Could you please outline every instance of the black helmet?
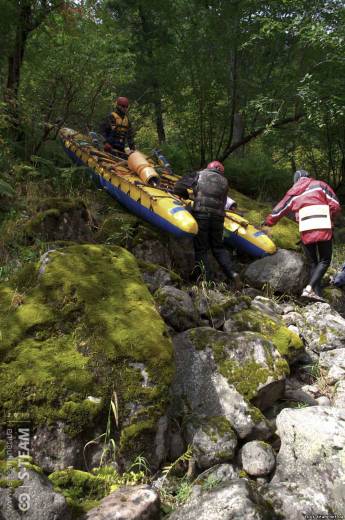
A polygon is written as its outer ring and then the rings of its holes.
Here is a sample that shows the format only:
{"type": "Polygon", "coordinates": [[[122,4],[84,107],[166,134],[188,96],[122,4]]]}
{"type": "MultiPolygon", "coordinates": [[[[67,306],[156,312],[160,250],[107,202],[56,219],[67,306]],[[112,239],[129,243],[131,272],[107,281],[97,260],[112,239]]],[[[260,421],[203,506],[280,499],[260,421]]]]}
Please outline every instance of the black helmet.
{"type": "Polygon", "coordinates": [[[295,183],[302,177],[309,177],[309,173],[307,171],[303,170],[297,170],[294,174],[293,179],[293,183],[295,183]]]}

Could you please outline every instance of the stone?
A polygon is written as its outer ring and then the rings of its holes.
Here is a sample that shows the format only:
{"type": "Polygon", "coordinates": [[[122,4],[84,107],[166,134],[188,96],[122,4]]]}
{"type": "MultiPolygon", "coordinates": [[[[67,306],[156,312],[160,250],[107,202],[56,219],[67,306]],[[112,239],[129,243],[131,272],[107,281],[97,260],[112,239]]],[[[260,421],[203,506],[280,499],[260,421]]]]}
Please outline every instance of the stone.
{"type": "Polygon", "coordinates": [[[177,331],[183,331],[195,327],[199,321],[199,317],[192,300],[188,293],[175,287],[165,286],[157,291],[154,295],[160,314],[167,323],[177,331]]]}
{"type": "Polygon", "coordinates": [[[55,492],[46,476],[31,469],[19,466],[19,469],[11,469],[4,480],[2,475],[0,487],[0,518],[7,520],[20,520],[24,518],[28,520],[73,520],[70,513],[64,496],[55,492]],[[12,488],[11,482],[17,486],[12,488]]]}
{"type": "Polygon", "coordinates": [[[271,506],[267,503],[256,493],[245,479],[227,481],[218,487],[193,497],[183,506],[179,508],[169,516],[169,520],[242,520],[246,519],[255,520],[264,520],[268,518],[274,518],[271,506]]]}
{"type": "MultiPolygon", "coordinates": [[[[260,395],[264,396],[264,385],[259,389],[260,383],[252,388],[243,387],[244,396],[240,393],[243,377],[238,377],[239,391],[235,388],[231,375],[222,369],[222,362],[233,358],[232,366],[236,366],[236,355],[240,356],[237,362],[243,365],[248,355],[248,362],[257,356],[257,369],[265,364],[266,347],[261,350],[262,342],[249,332],[249,338],[241,334],[229,334],[206,327],[202,327],[184,332],[174,337],[173,343],[175,352],[176,372],[175,379],[172,386],[173,406],[172,415],[180,416],[184,414],[184,409],[188,410],[187,416],[190,415],[198,420],[213,417],[225,418],[240,438],[246,438],[256,434],[259,438],[267,438],[270,434],[270,430],[262,414],[249,403],[248,399],[260,395]]],[[[283,382],[280,374],[275,384],[274,374],[272,378],[268,375],[268,387],[269,401],[282,394],[280,386],[283,382]]],[[[273,359],[279,359],[279,353],[276,358],[272,353],[273,359]]],[[[254,362],[254,374],[256,366],[254,362]]]]}
{"type": "Polygon", "coordinates": [[[239,459],[245,472],[251,476],[258,477],[268,476],[273,470],[275,466],[275,455],[271,446],[265,442],[259,441],[252,441],[245,444],[241,449],[239,455],[239,459]]]}
{"type": "Polygon", "coordinates": [[[300,308],[302,318],[301,329],[308,348],[318,354],[324,351],[337,349],[341,349],[345,347],[345,319],[340,315],[326,303],[317,302],[300,308]]]}
{"type": "Polygon", "coordinates": [[[193,422],[188,423],[186,429],[186,439],[188,443],[193,445],[193,455],[200,469],[206,469],[220,463],[232,460],[237,446],[237,435],[233,430],[229,421],[224,417],[207,417],[200,421],[200,423],[197,427],[193,422]]]}
{"type": "Polygon", "coordinates": [[[328,351],[320,352],[319,363],[320,368],[325,370],[328,381],[329,380],[334,384],[339,380],[344,379],[345,373],[345,343],[343,348],[333,349],[328,351]]]}
{"type": "Polygon", "coordinates": [[[265,286],[270,286],[276,292],[280,293],[299,294],[308,281],[308,269],[304,257],[300,254],[296,252],[283,249],[279,249],[277,253],[252,262],[246,269],[244,275],[249,284],[256,288],[260,289],[265,286]]]}
{"type": "Polygon", "coordinates": [[[268,501],[272,504],[275,514],[272,518],[276,519],[297,520],[306,520],[306,518],[321,518],[325,514],[325,518],[329,518],[329,507],[327,497],[319,490],[306,486],[301,482],[295,482],[288,482],[270,483],[263,486],[259,489],[260,494],[268,501]]]}
{"type": "MultiPolygon", "coordinates": [[[[277,433],[281,440],[281,447],[277,457],[276,472],[271,482],[277,486],[281,483],[290,483],[300,490],[309,489],[313,491],[315,496],[325,497],[328,508],[333,511],[345,511],[345,495],[344,491],[345,469],[344,461],[345,447],[345,411],[338,408],[319,406],[296,409],[284,409],[277,418],[277,433]]],[[[314,503],[314,510],[318,512],[319,501],[314,503]]],[[[308,492],[309,502],[313,492],[308,492]]]]}
{"type": "Polygon", "coordinates": [[[160,516],[160,500],[157,491],[148,485],[141,485],[139,486],[128,486],[120,488],[103,499],[98,507],[91,509],[85,516],[85,520],[159,520],[160,516]]]}

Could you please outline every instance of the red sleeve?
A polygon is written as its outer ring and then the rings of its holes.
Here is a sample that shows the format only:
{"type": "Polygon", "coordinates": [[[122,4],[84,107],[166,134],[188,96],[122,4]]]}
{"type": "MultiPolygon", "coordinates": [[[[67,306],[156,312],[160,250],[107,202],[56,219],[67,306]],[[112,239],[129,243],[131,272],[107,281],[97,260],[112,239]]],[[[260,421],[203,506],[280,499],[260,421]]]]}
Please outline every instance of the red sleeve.
{"type": "Polygon", "coordinates": [[[332,219],[339,213],[341,212],[341,207],[338,199],[334,191],[333,190],[327,183],[323,182],[322,185],[323,185],[323,189],[327,199],[327,202],[329,206],[332,219]]]}
{"type": "Polygon", "coordinates": [[[270,215],[267,216],[265,220],[265,224],[271,226],[275,224],[284,216],[291,211],[292,198],[293,198],[289,191],[288,191],[284,197],[273,209],[270,215]]]}

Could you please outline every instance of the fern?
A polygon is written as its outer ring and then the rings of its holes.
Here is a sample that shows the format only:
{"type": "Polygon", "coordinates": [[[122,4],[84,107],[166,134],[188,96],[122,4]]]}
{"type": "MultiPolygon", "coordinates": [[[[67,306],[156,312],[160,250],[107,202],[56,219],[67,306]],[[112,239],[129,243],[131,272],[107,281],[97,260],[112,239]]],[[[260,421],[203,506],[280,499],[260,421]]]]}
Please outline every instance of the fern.
{"type": "Polygon", "coordinates": [[[188,445],[186,452],[185,452],[172,463],[168,465],[163,468],[162,473],[163,477],[162,482],[164,482],[173,469],[181,462],[186,462],[191,460],[193,455],[193,447],[192,445],[188,445]]]}
{"type": "Polygon", "coordinates": [[[15,192],[11,185],[7,182],[1,178],[0,179],[0,196],[11,198],[14,196],[15,192]]]}

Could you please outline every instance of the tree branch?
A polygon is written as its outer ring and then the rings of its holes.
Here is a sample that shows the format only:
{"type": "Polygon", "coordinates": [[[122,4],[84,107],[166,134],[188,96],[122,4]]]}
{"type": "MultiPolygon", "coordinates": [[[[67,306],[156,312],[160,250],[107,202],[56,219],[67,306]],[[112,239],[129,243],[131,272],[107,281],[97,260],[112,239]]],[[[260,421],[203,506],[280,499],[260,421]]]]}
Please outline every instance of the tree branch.
{"type": "Polygon", "coordinates": [[[304,117],[304,113],[299,113],[294,116],[288,117],[272,124],[268,124],[257,129],[246,136],[241,140],[237,142],[232,144],[225,149],[223,153],[219,159],[220,161],[224,161],[233,151],[242,146],[246,144],[260,135],[270,126],[272,128],[279,128],[285,125],[293,122],[297,122],[304,117]]]}

